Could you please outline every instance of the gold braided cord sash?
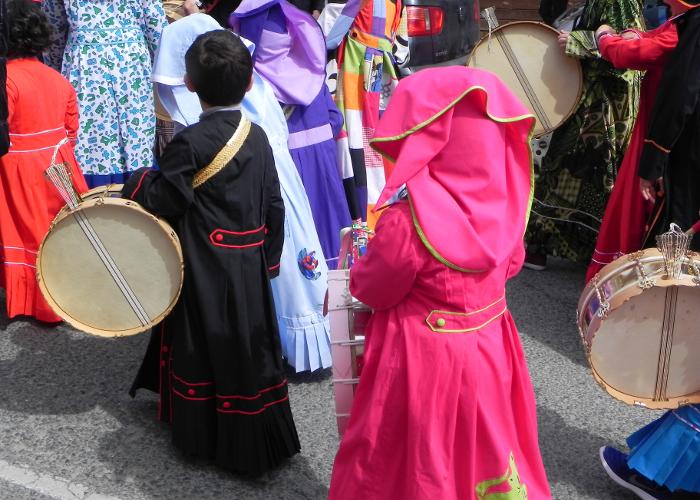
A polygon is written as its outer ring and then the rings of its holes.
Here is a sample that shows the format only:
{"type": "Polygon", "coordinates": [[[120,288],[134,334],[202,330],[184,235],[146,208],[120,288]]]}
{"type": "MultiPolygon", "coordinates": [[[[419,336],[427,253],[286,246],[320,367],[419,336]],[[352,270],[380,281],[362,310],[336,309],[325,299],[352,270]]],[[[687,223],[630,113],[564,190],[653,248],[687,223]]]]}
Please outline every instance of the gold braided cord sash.
{"type": "Polygon", "coordinates": [[[251,128],[251,122],[243,115],[239,124],[231,138],[217,154],[210,164],[195,173],[192,184],[195,189],[199,187],[225,168],[240,150],[247,138],[251,128]]]}

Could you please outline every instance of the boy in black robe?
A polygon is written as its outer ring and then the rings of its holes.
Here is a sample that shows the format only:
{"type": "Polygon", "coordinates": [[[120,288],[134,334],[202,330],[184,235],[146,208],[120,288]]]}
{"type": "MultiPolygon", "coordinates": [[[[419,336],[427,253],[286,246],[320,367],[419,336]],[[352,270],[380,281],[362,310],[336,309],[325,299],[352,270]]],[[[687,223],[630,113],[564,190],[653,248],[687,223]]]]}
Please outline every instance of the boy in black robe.
{"type": "Polygon", "coordinates": [[[301,450],[290,407],[270,282],[278,273],[283,243],[284,208],[272,153],[264,131],[243,116],[238,106],[251,84],[252,62],[248,50],[234,34],[222,30],[200,35],[186,53],[187,87],[198,94],[204,110],[200,122],[181,131],[166,148],[160,162],[160,171],[142,170],[133,174],[122,193],[173,224],[182,245],[185,263],[183,291],[176,306],[160,327],[154,330],[146,357],[132,389],[147,388],[160,393],[159,419],[172,423],[173,443],[187,454],[215,460],[221,466],[238,473],[256,476],[301,450]]]}
{"type": "MultiPolygon", "coordinates": [[[[695,7],[676,19],[679,38],[678,44],[667,64],[657,93],[649,129],[640,161],[639,170],[642,193],[649,201],[658,198],[647,241],[648,246],[655,246],[655,236],[668,231],[670,223],[674,222],[686,231],[699,219],[700,201],[700,9],[695,7]]],[[[697,233],[691,242],[691,249],[700,250],[700,237],[697,233]]],[[[685,1],[681,2],[694,7],[700,0],[685,1]]]]}

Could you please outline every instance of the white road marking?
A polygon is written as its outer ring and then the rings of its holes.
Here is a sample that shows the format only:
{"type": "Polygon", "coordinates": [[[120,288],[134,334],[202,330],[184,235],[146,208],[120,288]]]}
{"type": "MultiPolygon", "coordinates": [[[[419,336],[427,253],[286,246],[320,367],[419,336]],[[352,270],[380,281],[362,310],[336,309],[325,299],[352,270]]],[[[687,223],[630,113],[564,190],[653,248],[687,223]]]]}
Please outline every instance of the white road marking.
{"type": "Polygon", "coordinates": [[[15,465],[0,459],[0,480],[5,481],[13,485],[23,487],[28,490],[33,491],[57,500],[120,500],[117,498],[90,492],[86,486],[46,474],[37,473],[26,467],[15,465]]]}

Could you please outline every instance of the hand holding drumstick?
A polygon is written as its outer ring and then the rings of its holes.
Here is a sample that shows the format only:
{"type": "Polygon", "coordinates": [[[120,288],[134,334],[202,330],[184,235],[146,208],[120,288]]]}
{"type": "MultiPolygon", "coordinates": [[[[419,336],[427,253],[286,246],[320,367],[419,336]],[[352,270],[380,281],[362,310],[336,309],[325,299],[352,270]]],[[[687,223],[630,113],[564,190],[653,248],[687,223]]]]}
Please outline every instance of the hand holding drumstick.
{"type": "Polygon", "coordinates": [[[642,195],[645,200],[652,202],[658,197],[660,198],[664,196],[665,193],[663,181],[663,178],[660,178],[655,181],[651,181],[640,177],[640,190],[642,195]]]}
{"type": "Polygon", "coordinates": [[[558,37],[558,42],[561,48],[565,50],[567,45],[568,40],[570,35],[570,32],[566,31],[561,31],[558,37]]]}

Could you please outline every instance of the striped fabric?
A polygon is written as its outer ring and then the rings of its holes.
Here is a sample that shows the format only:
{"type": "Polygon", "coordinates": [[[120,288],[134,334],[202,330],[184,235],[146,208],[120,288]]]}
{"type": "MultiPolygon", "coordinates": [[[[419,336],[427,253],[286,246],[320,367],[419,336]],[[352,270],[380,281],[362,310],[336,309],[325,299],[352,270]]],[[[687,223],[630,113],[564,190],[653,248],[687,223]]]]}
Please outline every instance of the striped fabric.
{"type": "Polygon", "coordinates": [[[345,126],[339,140],[339,151],[341,167],[353,218],[361,218],[368,221],[369,226],[373,227],[375,218],[371,211],[385,184],[384,169],[384,160],[369,147],[369,140],[373,135],[381,114],[386,107],[390,97],[398,82],[392,48],[401,28],[405,31],[406,25],[401,15],[402,7],[401,0],[365,0],[361,2],[351,1],[347,3],[330,31],[328,38],[330,47],[340,31],[346,26],[345,36],[338,49],[338,79],[336,95],[336,102],[345,119],[345,126]],[[354,13],[354,18],[348,27],[347,19],[354,13]]]}

